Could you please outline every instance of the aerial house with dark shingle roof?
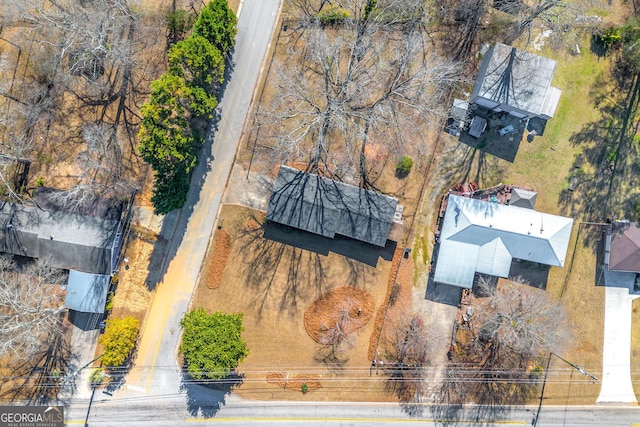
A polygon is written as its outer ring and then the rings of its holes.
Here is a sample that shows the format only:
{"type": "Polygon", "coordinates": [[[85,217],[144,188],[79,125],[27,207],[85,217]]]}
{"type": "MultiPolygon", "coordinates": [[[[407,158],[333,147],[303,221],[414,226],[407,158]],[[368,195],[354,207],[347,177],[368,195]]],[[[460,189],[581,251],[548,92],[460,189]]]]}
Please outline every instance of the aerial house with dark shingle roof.
{"type": "Polygon", "coordinates": [[[398,200],[388,196],[282,165],[279,170],[269,202],[267,213],[267,220],[303,230],[330,238],[340,235],[381,247],[385,247],[398,205],[398,200]]]}

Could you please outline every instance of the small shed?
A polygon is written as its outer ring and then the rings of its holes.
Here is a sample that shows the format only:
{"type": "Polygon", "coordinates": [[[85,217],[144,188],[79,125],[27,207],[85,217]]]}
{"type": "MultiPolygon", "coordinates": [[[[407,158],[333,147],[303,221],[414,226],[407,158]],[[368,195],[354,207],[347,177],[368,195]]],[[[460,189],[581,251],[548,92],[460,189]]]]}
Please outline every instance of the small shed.
{"type": "Polygon", "coordinates": [[[537,196],[537,192],[530,190],[514,187],[511,190],[511,194],[508,200],[511,206],[516,206],[530,209],[534,209],[537,196]]]}

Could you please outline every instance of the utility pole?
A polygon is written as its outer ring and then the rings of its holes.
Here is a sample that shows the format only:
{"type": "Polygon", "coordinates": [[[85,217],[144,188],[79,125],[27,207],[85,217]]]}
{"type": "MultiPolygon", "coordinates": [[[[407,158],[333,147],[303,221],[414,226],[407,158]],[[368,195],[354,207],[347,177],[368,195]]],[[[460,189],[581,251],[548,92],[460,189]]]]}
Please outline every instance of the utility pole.
{"type": "Polygon", "coordinates": [[[588,376],[595,382],[600,380],[596,376],[586,371],[581,367],[563,358],[550,351],[546,366],[543,382],[539,403],[536,414],[532,421],[532,426],[537,426],[538,419],[540,414],[548,373],[551,361],[551,357],[554,356],[566,363],[573,368],[583,375],[588,376]]]}

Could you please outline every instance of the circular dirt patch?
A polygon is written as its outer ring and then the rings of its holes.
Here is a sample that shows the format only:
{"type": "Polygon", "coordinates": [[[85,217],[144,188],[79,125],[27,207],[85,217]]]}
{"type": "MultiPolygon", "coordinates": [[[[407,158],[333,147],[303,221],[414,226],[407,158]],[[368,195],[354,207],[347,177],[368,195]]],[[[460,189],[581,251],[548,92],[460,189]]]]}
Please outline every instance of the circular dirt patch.
{"type": "Polygon", "coordinates": [[[304,316],[305,329],[312,339],[321,344],[331,344],[366,324],[373,314],[375,307],[373,296],[364,290],[348,286],[344,286],[333,290],[323,295],[306,309],[304,316]]]}

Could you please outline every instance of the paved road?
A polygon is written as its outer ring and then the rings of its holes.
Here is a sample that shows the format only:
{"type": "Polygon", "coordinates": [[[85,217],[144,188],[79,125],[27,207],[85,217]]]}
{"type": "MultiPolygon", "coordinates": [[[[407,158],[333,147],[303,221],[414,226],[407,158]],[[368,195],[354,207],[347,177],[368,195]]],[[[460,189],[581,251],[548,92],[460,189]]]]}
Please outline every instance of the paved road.
{"type": "MultiPolygon", "coordinates": [[[[131,400],[94,401],[89,418],[89,426],[163,426],[172,427],[181,425],[196,426],[244,425],[259,426],[278,426],[282,425],[306,427],[331,425],[336,426],[374,425],[383,426],[407,425],[412,426],[460,426],[483,425],[518,426],[531,425],[536,407],[525,407],[509,408],[473,406],[462,409],[451,407],[421,406],[415,409],[411,417],[399,404],[375,403],[272,402],[246,402],[230,399],[221,408],[213,407],[214,414],[207,417],[195,416],[187,411],[184,400],[176,396],[158,396],[131,400]]],[[[628,427],[640,425],[640,407],[588,406],[584,407],[544,406],[537,425],[541,427],[561,426],[566,427],[607,426],[611,427],[622,426],[628,427]]],[[[68,425],[83,424],[86,416],[87,402],[81,402],[67,409],[68,425]]]]}
{"type": "Polygon", "coordinates": [[[137,368],[127,377],[125,390],[116,393],[130,396],[152,394],[174,393],[178,391],[181,379],[176,364],[176,351],[179,339],[179,321],[188,308],[215,222],[220,203],[231,169],[237,145],[247,116],[262,64],[272,37],[281,0],[244,0],[239,16],[238,31],[229,79],[219,106],[220,118],[213,133],[212,145],[205,144],[206,159],[201,160],[194,172],[191,190],[186,204],[179,214],[176,224],[176,233],[171,243],[166,272],[156,292],[142,332],[135,364],[137,368]],[[171,369],[155,369],[156,365],[171,369]]]}

